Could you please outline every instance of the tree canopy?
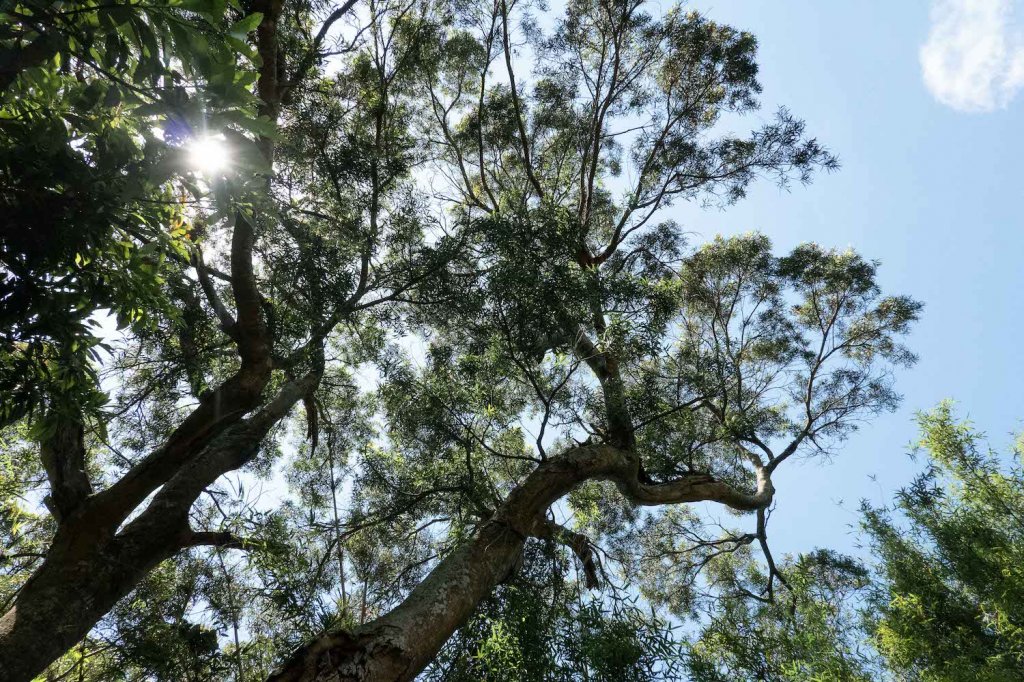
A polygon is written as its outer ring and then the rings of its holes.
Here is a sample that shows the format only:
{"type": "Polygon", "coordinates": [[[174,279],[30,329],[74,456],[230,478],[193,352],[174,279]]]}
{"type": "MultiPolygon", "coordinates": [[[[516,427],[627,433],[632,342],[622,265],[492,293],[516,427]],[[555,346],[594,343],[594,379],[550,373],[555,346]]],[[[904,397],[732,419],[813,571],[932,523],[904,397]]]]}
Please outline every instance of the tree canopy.
{"type": "MultiPolygon", "coordinates": [[[[922,306],[879,288],[876,262],[852,251],[805,243],[781,255],[757,232],[691,245],[666,210],[677,201],[724,207],[741,200],[753,181],[805,182],[838,162],[786,109],[744,134],[760,95],[754,36],[680,7],[656,9],[634,0],[574,0],[557,12],[521,0],[320,2],[273,0],[6,2],[0,7],[0,180],[5,210],[0,232],[0,443],[0,612],[0,678],[256,680],[678,679],[685,668],[712,677],[749,664],[748,655],[696,665],[715,646],[746,646],[738,628],[784,610],[780,595],[824,582],[836,592],[859,586],[859,569],[833,554],[776,563],[768,534],[774,472],[792,458],[831,455],[860,423],[898,404],[892,373],[916,359],[902,343],[922,306]],[[684,646],[675,631],[705,603],[708,580],[723,582],[732,570],[738,600],[708,642],[684,646]],[[730,509],[742,531],[714,528],[696,503],[730,509]],[[223,154],[216,164],[195,165],[200,153],[223,154]]],[[[793,610],[808,638],[794,646],[810,667],[758,662],[807,679],[859,669],[819,629],[846,625],[812,596],[793,610]]],[[[879,639],[899,648],[894,620],[878,627],[879,639]]]]}

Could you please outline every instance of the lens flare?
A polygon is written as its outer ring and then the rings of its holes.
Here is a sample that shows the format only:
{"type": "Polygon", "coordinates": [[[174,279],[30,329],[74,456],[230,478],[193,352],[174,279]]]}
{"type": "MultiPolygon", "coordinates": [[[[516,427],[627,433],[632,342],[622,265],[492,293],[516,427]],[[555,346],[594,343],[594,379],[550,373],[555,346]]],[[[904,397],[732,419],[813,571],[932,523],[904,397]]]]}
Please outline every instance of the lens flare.
{"type": "Polygon", "coordinates": [[[206,177],[215,177],[224,173],[230,166],[230,155],[223,135],[216,135],[194,139],[188,146],[189,161],[192,168],[206,177]]]}

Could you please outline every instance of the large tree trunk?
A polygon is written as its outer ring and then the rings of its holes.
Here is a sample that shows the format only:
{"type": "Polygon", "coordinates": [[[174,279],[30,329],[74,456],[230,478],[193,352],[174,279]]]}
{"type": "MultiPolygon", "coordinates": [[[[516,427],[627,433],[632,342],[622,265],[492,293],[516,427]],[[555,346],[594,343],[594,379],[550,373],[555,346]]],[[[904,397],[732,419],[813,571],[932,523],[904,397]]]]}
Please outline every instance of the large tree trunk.
{"type": "Polygon", "coordinates": [[[110,519],[103,495],[97,495],[82,503],[74,514],[63,519],[44,561],[19,592],[11,609],[0,618],[0,682],[27,682],[82,639],[117,602],[131,592],[151,570],[183,548],[216,541],[216,533],[194,533],[188,524],[188,513],[196,498],[222,474],[240,467],[250,460],[267,433],[320,378],[316,369],[300,379],[285,384],[272,401],[250,417],[227,428],[187,462],[155,495],[144,510],[118,530],[119,516],[110,519]]]}
{"type": "Polygon", "coordinates": [[[480,602],[515,570],[525,539],[509,526],[493,521],[486,524],[471,542],[458,548],[436,567],[402,604],[387,614],[353,632],[337,631],[327,633],[296,653],[282,671],[272,677],[270,682],[295,682],[388,681],[411,680],[429,663],[454,632],[466,622],[480,602]]]}
{"type": "Polygon", "coordinates": [[[19,592],[12,608],[0,618],[0,682],[25,682],[43,672],[45,668],[80,641],[98,621],[150,571],[175,550],[158,537],[151,537],[144,546],[130,546],[76,525],[69,525],[60,530],[45,560],[19,592]]]}

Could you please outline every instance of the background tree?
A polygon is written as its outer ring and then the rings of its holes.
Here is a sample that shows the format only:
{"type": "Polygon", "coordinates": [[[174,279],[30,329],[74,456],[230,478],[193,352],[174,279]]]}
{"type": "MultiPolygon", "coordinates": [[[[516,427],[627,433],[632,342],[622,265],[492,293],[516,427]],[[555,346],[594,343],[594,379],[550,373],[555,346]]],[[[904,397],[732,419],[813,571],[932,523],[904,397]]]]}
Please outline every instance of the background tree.
{"type": "Polygon", "coordinates": [[[871,627],[872,639],[892,669],[916,679],[941,681],[1018,679],[1024,672],[1024,591],[1020,567],[1024,552],[1024,496],[1024,472],[1021,468],[1022,451],[1019,443],[1009,458],[986,449],[981,435],[967,422],[958,420],[950,402],[918,417],[922,436],[919,446],[927,458],[927,470],[897,496],[893,511],[865,506],[865,526],[880,564],[880,580],[872,603],[877,612],[871,627]]]}
{"type": "MultiPolygon", "coordinates": [[[[27,680],[79,642],[116,661],[130,674],[259,676],[281,660],[275,679],[412,679],[497,589],[491,609],[516,608],[513,582],[539,543],[555,556],[534,594],[581,594],[579,585],[556,593],[564,570],[577,561],[585,587],[611,586],[619,568],[655,578],[697,567],[630,553],[630,537],[666,538],[682,528],[673,556],[700,556],[722,546],[757,544],[766,552],[772,473],[790,457],[827,452],[862,419],[896,404],[890,369],[914,361],[899,342],[920,309],[913,300],[880,294],[872,261],[808,244],[776,257],[767,238],[754,234],[687,249],[677,225],[654,220],[673,200],[734,202],[757,176],[803,179],[836,163],[787,112],[747,136],[718,135],[717,122],[757,108],[754,37],[677,9],[656,18],[634,2],[572,2],[547,33],[516,3],[372,2],[359,7],[256,2],[206,18],[227,36],[253,34],[252,75],[231,75],[231,84],[255,82],[257,123],[229,125],[224,136],[241,152],[253,144],[260,158],[227,174],[189,180],[185,256],[161,247],[159,305],[104,367],[118,391],[109,410],[28,412],[9,434],[14,449],[39,455],[19,458],[13,476],[26,498],[49,490],[53,512],[32,529],[33,554],[13,569],[0,634],[1,679],[27,680]],[[752,530],[739,536],[687,535],[679,516],[659,510],[702,500],[752,515],[752,530]],[[284,466],[291,497],[272,513],[260,510],[245,493],[284,466]],[[189,605],[210,606],[207,620],[193,618],[189,605]],[[213,648],[209,624],[220,626],[222,646],[213,648]],[[134,619],[152,607],[147,628],[134,619]]],[[[660,624],[620,604],[608,614],[585,602],[558,608],[551,621],[578,630],[560,643],[565,674],[611,673],[641,679],[667,669],[660,624]]],[[[482,636],[478,620],[451,645],[480,653],[476,675],[514,648],[507,618],[482,636]]],[[[770,595],[779,574],[773,566],[762,589],[770,595]]],[[[166,65],[180,48],[158,44],[166,65]]],[[[56,56],[37,67],[59,72],[56,56]]],[[[86,82],[106,77],[83,67],[86,82]]]]}
{"type": "Polygon", "coordinates": [[[230,122],[255,128],[255,99],[245,86],[247,75],[236,62],[253,52],[243,39],[247,26],[225,24],[223,8],[214,3],[50,3],[6,1],[0,8],[0,181],[3,221],[0,225],[0,344],[0,387],[6,398],[0,406],[0,423],[7,424],[39,409],[63,412],[72,423],[76,413],[95,413],[105,400],[96,383],[95,368],[103,344],[95,312],[103,310],[116,317],[119,326],[142,325],[154,319],[145,312],[166,309],[164,259],[188,259],[189,226],[182,219],[186,198],[170,183],[185,171],[183,141],[207,126],[218,129],[230,122]]]}

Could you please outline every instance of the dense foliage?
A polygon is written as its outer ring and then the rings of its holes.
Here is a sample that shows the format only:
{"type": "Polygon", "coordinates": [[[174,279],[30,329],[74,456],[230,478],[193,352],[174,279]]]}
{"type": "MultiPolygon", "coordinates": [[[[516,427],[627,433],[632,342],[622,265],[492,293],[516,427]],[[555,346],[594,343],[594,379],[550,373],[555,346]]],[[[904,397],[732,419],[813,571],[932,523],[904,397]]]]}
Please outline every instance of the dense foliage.
{"type": "Polygon", "coordinates": [[[1021,443],[1006,457],[991,451],[971,424],[958,420],[947,402],[933,412],[920,416],[921,449],[927,456],[928,467],[895,501],[896,518],[889,510],[867,507],[864,524],[873,542],[873,551],[881,563],[879,589],[873,599],[878,611],[871,629],[873,641],[894,670],[906,670],[917,679],[940,682],[1019,679],[1024,673],[1024,584],[1021,580],[1024,555],[1024,475],[1021,443]]]}
{"type": "MultiPolygon", "coordinates": [[[[776,564],[768,544],[773,472],[791,458],[833,454],[854,427],[897,404],[892,372],[915,361],[903,342],[921,304],[880,291],[875,261],[811,243],[777,255],[767,235],[748,234],[691,245],[665,211],[676,201],[728,207],[761,177],[783,184],[837,167],[835,158],[785,109],[746,134],[732,134],[759,105],[755,37],[676,6],[657,11],[632,0],[574,0],[557,13],[523,2],[319,2],[162,0],[144,5],[118,2],[5,2],[0,30],[0,278],[0,543],[0,681],[50,677],[89,679],[430,679],[734,679],[744,670],[799,679],[866,679],[849,612],[831,608],[864,587],[864,571],[830,552],[776,564]],[[723,530],[708,523],[697,501],[730,508],[743,530],[723,530]],[[230,156],[216,171],[192,163],[211,138],[230,156]],[[681,623],[715,604],[701,637],[687,643],[681,623]]],[[[875,640],[902,652],[895,601],[875,640]]]]}
{"type": "Polygon", "coordinates": [[[148,312],[171,312],[164,289],[166,258],[188,259],[185,208],[190,194],[176,191],[172,179],[185,180],[186,164],[180,142],[193,131],[232,123],[255,126],[255,99],[246,87],[256,75],[241,68],[238,62],[253,55],[243,38],[254,22],[226,23],[225,8],[213,2],[139,4],[128,2],[5,2],[0,10],[0,151],[0,302],[0,389],[6,398],[0,407],[1,423],[10,423],[38,409],[96,412],[106,400],[96,387],[95,369],[102,347],[95,312],[104,310],[115,316],[119,325],[145,324],[148,312]]]}
{"type": "Polygon", "coordinates": [[[767,600],[749,596],[751,586],[764,580],[761,570],[751,557],[737,554],[719,562],[710,572],[710,579],[720,602],[709,605],[710,617],[690,646],[688,664],[690,679],[703,681],[748,680],[784,680],[805,681],[830,680],[851,682],[882,679],[876,655],[865,640],[859,607],[868,586],[868,571],[855,561],[828,551],[820,550],[783,564],[779,569],[785,585],[776,599],[767,600]]]}

